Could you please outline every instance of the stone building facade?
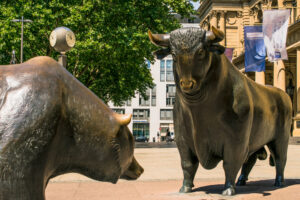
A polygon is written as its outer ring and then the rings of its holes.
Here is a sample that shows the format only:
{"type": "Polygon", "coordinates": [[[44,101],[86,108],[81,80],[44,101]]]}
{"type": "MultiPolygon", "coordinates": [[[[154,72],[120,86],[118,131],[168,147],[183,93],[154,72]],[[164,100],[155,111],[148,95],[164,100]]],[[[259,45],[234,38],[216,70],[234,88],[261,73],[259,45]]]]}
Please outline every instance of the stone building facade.
{"type": "Polygon", "coordinates": [[[257,25],[262,25],[263,13],[264,10],[277,9],[289,9],[291,14],[288,30],[287,43],[288,60],[273,62],[269,62],[266,58],[266,71],[264,72],[247,73],[246,75],[261,84],[273,85],[287,92],[290,96],[293,102],[294,120],[292,135],[295,136],[300,136],[300,0],[201,0],[199,9],[197,10],[200,20],[200,26],[208,31],[212,25],[225,32],[225,39],[220,43],[227,48],[234,48],[232,61],[242,72],[244,68],[244,26],[257,25]]]}

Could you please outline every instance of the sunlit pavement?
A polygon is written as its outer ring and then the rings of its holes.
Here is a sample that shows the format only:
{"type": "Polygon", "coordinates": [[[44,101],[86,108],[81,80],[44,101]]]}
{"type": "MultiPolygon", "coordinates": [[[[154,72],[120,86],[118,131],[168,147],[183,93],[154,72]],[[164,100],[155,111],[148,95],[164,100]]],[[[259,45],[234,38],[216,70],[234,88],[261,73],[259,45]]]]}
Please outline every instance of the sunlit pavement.
{"type": "Polygon", "coordinates": [[[200,165],[196,175],[194,192],[187,194],[182,194],[178,193],[182,180],[182,174],[178,150],[175,148],[139,148],[135,149],[135,155],[139,163],[144,167],[145,171],[143,175],[136,181],[129,181],[121,180],[116,184],[107,183],[94,181],[78,174],[68,174],[54,178],[49,184],[46,190],[46,200],[103,200],[109,199],[118,200],[136,199],[159,200],[171,200],[195,199],[199,200],[210,199],[287,199],[300,199],[300,145],[290,145],[289,147],[287,164],[285,172],[286,186],[278,189],[273,186],[275,175],[275,168],[269,166],[268,160],[257,162],[250,175],[247,186],[236,188],[237,195],[230,197],[225,197],[221,195],[225,179],[221,161],[214,170],[205,170],[200,165]]]}

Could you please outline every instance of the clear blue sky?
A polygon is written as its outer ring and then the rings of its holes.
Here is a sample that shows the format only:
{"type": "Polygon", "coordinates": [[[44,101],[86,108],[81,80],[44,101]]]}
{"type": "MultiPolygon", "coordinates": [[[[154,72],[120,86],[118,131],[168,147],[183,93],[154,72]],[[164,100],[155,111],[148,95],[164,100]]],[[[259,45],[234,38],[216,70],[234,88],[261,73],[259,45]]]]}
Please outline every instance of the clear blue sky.
{"type": "Polygon", "coordinates": [[[196,3],[191,1],[191,2],[193,5],[195,10],[197,10],[198,9],[200,4],[198,3],[200,2],[196,2],[196,3]]]}

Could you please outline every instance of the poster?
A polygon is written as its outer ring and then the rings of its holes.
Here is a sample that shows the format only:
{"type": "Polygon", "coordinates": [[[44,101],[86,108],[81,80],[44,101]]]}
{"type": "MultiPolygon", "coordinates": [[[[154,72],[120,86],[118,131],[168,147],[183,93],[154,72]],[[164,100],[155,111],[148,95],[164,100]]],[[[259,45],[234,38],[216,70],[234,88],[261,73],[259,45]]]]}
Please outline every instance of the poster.
{"type": "Polygon", "coordinates": [[[245,72],[255,71],[258,72],[265,71],[265,62],[266,52],[264,43],[264,39],[262,30],[262,26],[245,26],[244,29],[245,50],[245,72]]]}
{"type": "Polygon", "coordinates": [[[266,10],[263,14],[263,28],[264,40],[267,51],[268,60],[271,62],[274,62],[278,60],[287,60],[288,58],[286,48],[286,42],[287,32],[290,14],[290,10],[266,10]]]}

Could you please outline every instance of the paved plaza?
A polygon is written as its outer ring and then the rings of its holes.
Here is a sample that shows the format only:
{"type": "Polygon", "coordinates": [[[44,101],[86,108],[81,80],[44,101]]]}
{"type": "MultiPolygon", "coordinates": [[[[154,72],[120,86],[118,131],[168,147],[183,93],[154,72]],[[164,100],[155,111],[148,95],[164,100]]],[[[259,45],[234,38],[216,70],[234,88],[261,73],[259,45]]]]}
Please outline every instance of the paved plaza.
{"type": "Polygon", "coordinates": [[[222,167],[222,161],[214,170],[205,170],[200,165],[195,180],[195,188],[193,192],[189,194],[182,194],[178,193],[183,177],[181,169],[179,156],[177,148],[135,148],[135,155],[140,164],[144,167],[145,171],[143,175],[136,181],[129,181],[121,180],[116,184],[107,183],[94,181],[78,174],[68,174],[57,177],[51,180],[46,190],[46,199],[49,200],[136,200],[192,200],[239,199],[300,199],[300,145],[290,145],[289,147],[287,164],[285,172],[286,183],[286,187],[278,189],[273,186],[275,174],[275,168],[268,165],[268,160],[257,162],[249,177],[249,183],[243,187],[237,187],[237,195],[233,197],[225,197],[220,194],[223,188],[224,178],[224,173],[222,167]]]}

